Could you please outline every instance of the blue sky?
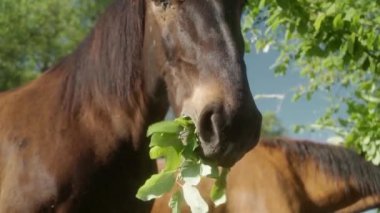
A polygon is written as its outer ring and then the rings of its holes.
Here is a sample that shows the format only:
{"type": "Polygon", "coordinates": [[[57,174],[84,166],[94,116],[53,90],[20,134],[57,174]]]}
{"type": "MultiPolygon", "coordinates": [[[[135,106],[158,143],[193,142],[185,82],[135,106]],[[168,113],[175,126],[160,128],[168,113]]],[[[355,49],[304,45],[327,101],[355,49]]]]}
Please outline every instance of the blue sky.
{"type": "Polygon", "coordinates": [[[277,94],[286,95],[282,102],[276,99],[257,99],[256,103],[261,112],[270,111],[277,111],[277,115],[287,129],[289,137],[304,138],[320,141],[326,141],[328,137],[332,136],[331,133],[324,131],[315,132],[315,133],[306,132],[299,134],[295,134],[292,127],[296,124],[310,124],[323,114],[328,105],[327,97],[322,93],[318,93],[314,95],[311,101],[308,101],[303,98],[296,102],[292,102],[292,97],[294,93],[294,88],[299,85],[307,83],[306,79],[300,77],[296,69],[291,70],[284,76],[275,77],[274,72],[270,67],[273,65],[278,55],[276,51],[272,50],[267,53],[260,53],[258,55],[254,49],[251,53],[245,55],[245,59],[247,67],[247,72],[248,78],[253,95],[268,94],[277,94]]]}

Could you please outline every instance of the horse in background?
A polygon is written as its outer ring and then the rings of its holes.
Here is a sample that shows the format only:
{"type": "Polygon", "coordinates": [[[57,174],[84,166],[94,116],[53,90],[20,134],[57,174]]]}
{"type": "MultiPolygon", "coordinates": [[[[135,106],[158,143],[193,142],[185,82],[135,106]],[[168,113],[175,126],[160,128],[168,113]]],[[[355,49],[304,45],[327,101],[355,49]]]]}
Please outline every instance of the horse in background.
{"type": "MultiPolygon", "coordinates": [[[[200,187],[201,195],[205,197],[213,212],[227,212],[236,213],[255,212],[260,213],[264,212],[273,213],[279,212],[283,213],[312,212],[359,212],[380,206],[380,169],[365,160],[353,151],[341,147],[301,140],[294,140],[283,138],[273,138],[271,139],[262,139],[258,145],[233,166],[227,180],[227,203],[216,208],[208,197],[213,181],[209,179],[204,179],[200,187]]],[[[167,204],[170,198],[170,193],[155,201],[152,212],[171,212],[167,204]]],[[[189,208],[183,205],[183,212],[189,212],[189,208]]]]}
{"type": "Polygon", "coordinates": [[[365,160],[351,150],[341,147],[304,141],[277,138],[260,141],[259,146],[250,152],[232,168],[228,181],[228,200],[227,207],[228,212],[243,212],[249,209],[253,212],[287,212],[358,212],[380,206],[380,169],[365,160]]]}
{"type": "Polygon", "coordinates": [[[213,159],[223,166],[231,166],[258,142],[261,122],[261,116],[255,105],[248,84],[243,56],[244,46],[240,23],[244,0],[228,1],[208,0],[116,0],[98,20],[93,30],[77,49],[30,84],[14,90],[0,93],[0,212],[149,212],[150,205],[135,198],[136,189],[155,171],[155,163],[149,159],[145,134],[148,124],[163,119],[170,104],[176,115],[184,114],[190,116],[196,124],[201,143],[200,153],[206,158],[213,159]]]}

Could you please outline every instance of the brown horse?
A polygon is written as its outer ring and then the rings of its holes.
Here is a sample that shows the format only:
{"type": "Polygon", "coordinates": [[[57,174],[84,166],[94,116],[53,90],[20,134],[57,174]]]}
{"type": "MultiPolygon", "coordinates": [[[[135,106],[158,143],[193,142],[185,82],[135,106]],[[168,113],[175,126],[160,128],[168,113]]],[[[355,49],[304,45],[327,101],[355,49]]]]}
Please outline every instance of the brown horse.
{"type": "MultiPolygon", "coordinates": [[[[229,212],[233,213],[256,212],[279,212],[283,213],[308,212],[360,212],[375,207],[380,207],[380,169],[367,162],[354,152],[344,148],[330,145],[313,143],[309,141],[299,141],[280,138],[275,139],[267,139],[260,141],[256,148],[249,152],[232,168],[227,181],[227,204],[217,208],[214,212],[229,212]]],[[[170,195],[166,195],[156,201],[152,212],[169,212],[167,205],[170,195]]],[[[207,196],[212,180],[204,180],[200,188],[202,195],[207,196]]],[[[184,206],[184,212],[189,211],[184,206]]]]}
{"type": "Polygon", "coordinates": [[[151,206],[134,198],[136,190],[155,169],[155,163],[149,160],[145,135],[146,127],[152,122],[162,119],[170,104],[177,115],[183,114],[191,116],[195,122],[201,139],[200,153],[224,166],[232,165],[257,143],[261,122],[261,116],[256,107],[249,89],[243,57],[244,48],[240,25],[240,18],[244,4],[243,0],[230,1],[210,0],[116,0],[103,14],[90,34],[73,53],[65,58],[38,79],[23,87],[0,94],[0,212],[146,212],[151,206]]]}

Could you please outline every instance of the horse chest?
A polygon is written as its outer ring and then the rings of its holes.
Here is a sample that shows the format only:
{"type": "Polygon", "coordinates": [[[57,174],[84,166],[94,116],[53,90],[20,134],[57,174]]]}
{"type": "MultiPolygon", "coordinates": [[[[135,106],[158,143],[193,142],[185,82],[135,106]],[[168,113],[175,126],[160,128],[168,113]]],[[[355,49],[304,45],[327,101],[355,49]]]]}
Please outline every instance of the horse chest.
{"type": "Polygon", "coordinates": [[[19,155],[20,153],[16,151],[9,150],[10,152],[3,168],[4,173],[2,174],[0,186],[0,212],[24,212],[27,210],[30,212],[37,211],[47,203],[51,204],[54,203],[57,197],[58,191],[57,183],[55,178],[51,173],[45,163],[41,162],[41,159],[36,156],[27,160],[19,155]]]}

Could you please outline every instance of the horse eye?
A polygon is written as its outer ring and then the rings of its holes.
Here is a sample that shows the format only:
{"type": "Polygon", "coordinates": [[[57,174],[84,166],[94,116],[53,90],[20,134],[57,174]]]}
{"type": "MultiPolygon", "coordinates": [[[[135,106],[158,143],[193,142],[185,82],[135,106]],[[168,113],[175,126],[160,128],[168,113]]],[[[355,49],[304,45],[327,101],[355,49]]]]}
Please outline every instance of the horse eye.
{"type": "Polygon", "coordinates": [[[171,1],[172,0],[155,0],[155,4],[160,6],[164,8],[166,8],[170,5],[171,1]]]}

